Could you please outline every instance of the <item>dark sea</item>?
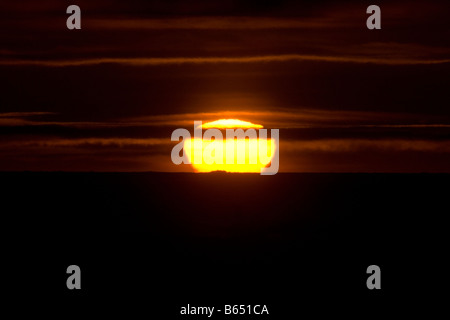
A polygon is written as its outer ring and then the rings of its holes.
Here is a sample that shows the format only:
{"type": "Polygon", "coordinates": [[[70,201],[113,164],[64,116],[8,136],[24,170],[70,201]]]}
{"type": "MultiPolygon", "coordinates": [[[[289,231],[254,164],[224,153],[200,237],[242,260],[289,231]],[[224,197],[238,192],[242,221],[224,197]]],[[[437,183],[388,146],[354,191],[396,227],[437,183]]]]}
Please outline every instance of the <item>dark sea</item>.
{"type": "Polygon", "coordinates": [[[183,306],[209,306],[223,311],[214,313],[213,319],[244,319],[249,315],[224,315],[224,305],[266,305],[270,315],[252,315],[257,319],[303,319],[309,311],[317,318],[352,316],[362,319],[372,316],[401,317],[425,312],[429,317],[434,307],[427,302],[439,304],[449,269],[447,261],[450,174],[280,174],[275,175],[212,173],[204,174],[182,173],[0,173],[2,245],[3,287],[9,299],[25,303],[13,307],[17,315],[44,310],[61,319],[67,315],[150,319],[207,318],[206,315],[179,315],[183,306]],[[78,265],[81,270],[81,290],[67,290],[68,265],[78,265]],[[369,265],[378,265],[381,271],[381,290],[369,290],[366,284],[369,265]]]}

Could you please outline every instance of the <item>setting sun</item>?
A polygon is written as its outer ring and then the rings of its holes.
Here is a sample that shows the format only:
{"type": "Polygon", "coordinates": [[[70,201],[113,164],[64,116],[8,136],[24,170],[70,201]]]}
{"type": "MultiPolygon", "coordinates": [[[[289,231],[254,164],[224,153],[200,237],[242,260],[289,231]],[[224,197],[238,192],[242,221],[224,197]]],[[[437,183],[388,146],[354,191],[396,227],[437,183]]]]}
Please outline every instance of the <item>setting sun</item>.
{"type": "Polygon", "coordinates": [[[269,165],[274,156],[277,145],[276,141],[272,138],[268,138],[265,130],[259,130],[264,133],[258,136],[256,129],[263,129],[262,125],[236,119],[220,119],[220,120],[209,122],[201,125],[201,129],[208,129],[202,137],[195,137],[185,141],[184,146],[187,156],[189,160],[196,172],[210,172],[215,171],[238,172],[261,172],[262,169],[269,165]],[[221,139],[221,132],[225,138],[221,139]],[[226,129],[236,129],[234,130],[224,130],[226,129]],[[218,140],[217,135],[220,135],[218,140]]]}

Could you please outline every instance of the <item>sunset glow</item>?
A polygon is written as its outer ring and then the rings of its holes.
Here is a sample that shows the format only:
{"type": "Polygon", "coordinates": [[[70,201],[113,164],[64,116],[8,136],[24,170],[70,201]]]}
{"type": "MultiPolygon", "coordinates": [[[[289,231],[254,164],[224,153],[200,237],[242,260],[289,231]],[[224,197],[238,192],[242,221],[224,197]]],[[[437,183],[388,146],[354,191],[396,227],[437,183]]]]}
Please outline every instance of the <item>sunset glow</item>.
{"type": "MultiPolygon", "coordinates": [[[[276,141],[269,137],[260,137],[256,135],[253,137],[246,136],[242,138],[230,137],[226,138],[225,133],[222,141],[218,140],[201,138],[203,139],[193,138],[184,142],[184,148],[186,152],[187,156],[196,172],[210,172],[215,171],[238,172],[250,172],[259,173],[261,169],[269,165],[275,153],[277,146],[276,141]],[[201,163],[195,163],[195,154],[202,154],[201,163]]],[[[202,125],[202,129],[242,129],[251,136],[251,132],[258,134],[256,129],[262,128],[263,126],[249,122],[235,119],[223,119],[207,123],[202,125]],[[252,131],[245,131],[248,129],[252,131]]]]}
{"type": "Polygon", "coordinates": [[[258,124],[254,124],[250,122],[240,120],[236,119],[221,119],[215,121],[209,122],[202,125],[203,130],[204,129],[215,128],[219,129],[238,128],[253,128],[258,129],[263,128],[263,126],[258,124]]]}

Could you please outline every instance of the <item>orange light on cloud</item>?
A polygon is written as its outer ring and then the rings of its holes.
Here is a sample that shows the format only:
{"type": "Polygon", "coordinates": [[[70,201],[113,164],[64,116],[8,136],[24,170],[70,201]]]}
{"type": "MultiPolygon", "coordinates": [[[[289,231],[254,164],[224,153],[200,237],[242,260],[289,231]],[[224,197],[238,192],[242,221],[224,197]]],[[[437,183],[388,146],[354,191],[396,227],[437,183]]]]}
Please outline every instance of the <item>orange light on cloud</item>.
{"type": "Polygon", "coordinates": [[[263,128],[263,126],[258,124],[254,124],[250,122],[236,119],[219,119],[221,120],[211,121],[213,122],[204,123],[202,126],[203,129],[215,128],[220,129],[244,128],[246,129],[250,128],[259,129],[263,128]]]}

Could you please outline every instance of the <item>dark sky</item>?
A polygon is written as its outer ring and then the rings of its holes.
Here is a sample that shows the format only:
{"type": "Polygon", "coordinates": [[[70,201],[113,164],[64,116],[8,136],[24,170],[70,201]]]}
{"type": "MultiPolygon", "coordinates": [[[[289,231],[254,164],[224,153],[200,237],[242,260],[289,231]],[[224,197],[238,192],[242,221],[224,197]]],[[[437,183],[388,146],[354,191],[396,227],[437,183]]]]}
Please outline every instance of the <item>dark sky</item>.
{"type": "Polygon", "coordinates": [[[193,120],[214,120],[222,118],[237,118],[263,124],[267,128],[280,128],[280,171],[339,172],[450,172],[450,97],[449,93],[450,65],[450,1],[378,1],[382,14],[382,30],[368,30],[366,8],[373,2],[357,1],[91,1],[76,1],[82,12],[81,30],[68,30],[66,8],[74,2],[54,1],[12,1],[0,3],[0,170],[133,171],[191,171],[190,167],[173,165],[170,159],[171,132],[178,127],[192,128],[193,120]]]}

